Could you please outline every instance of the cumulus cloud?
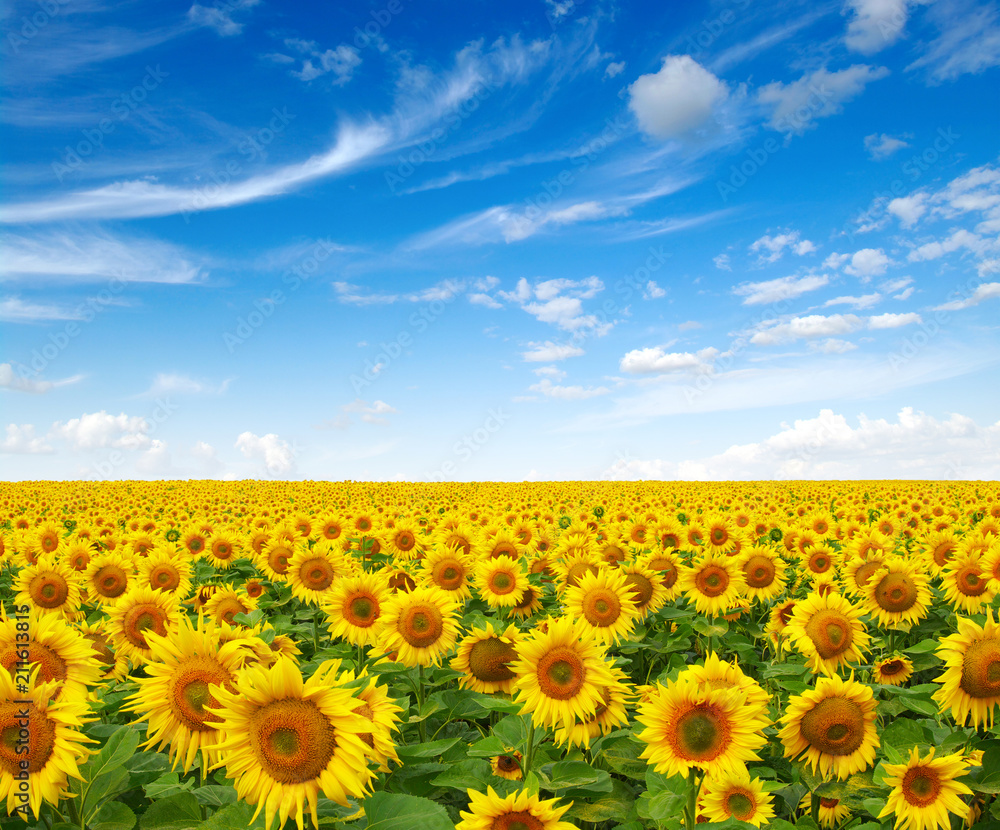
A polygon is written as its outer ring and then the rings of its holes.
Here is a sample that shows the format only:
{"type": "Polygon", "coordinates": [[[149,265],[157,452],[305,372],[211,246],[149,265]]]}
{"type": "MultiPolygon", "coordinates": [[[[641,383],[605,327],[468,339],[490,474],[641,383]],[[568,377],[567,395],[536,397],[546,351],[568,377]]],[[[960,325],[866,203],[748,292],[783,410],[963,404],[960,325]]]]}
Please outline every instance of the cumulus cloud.
{"type": "Polygon", "coordinates": [[[687,55],[668,55],[657,73],[642,75],[629,88],[629,108],[635,115],[642,131],[653,138],[668,139],[681,137],[705,125],[711,120],[715,108],[727,99],[728,91],[724,82],[687,55]]]}
{"type": "Polygon", "coordinates": [[[351,80],[355,69],[362,63],[358,48],[345,44],[340,44],[336,48],[321,50],[316,42],[295,38],[289,38],[284,41],[286,47],[304,56],[302,67],[298,70],[291,70],[290,74],[306,82],[330,74],[334,86],[343,86],[351,80]]]}
{"type": "Polygon", "coordinates": [[[149,434],[151,426],[147,420],[140,416],[130,416],[124,413],[114,416],[103,410],[63,422],[56,422],[50,430],[49,437],[63,439],[75,450],[85,450],[104,448],[142,449],[149,446],[150,440],[149,434]]]}
{"type": "Polygon", "coordinates": [[[992,282],[978,285],[972,295],[967,297],[954,300],[938,306],[935,310],[948,311],[952,311],[961,310],[975,306],[986,300],[1000,297],[1000,282],[992,282]]]}
{"type": "Polygon", "coordinates": [[[869,329],[874,330],[896,328],[912,324],[918,324],[922,323],[922,319],[920,315],[913,312],[907,313],[887,313],[880,315],[869,317],[867,324],[869,329]]]}
{"type": "Polygon", "coordinates": [[[893,261],[880,249],[866,248],[855,252],[850,259],[850,264],[843,269],[846,273],[866,279],[884,274],[888,266],[893,261]]]}
{"type": "Polygon", "coordinates": [[[888,158],[899,150],[909,146],[909,143],[901,138],[894,137],[887,134],[876,134],[867,135],[864,140],[864,146],[869,155],[873,160],[880,161],[888,158]]]}
{"type": "Polygon", "coordinates": [[[828,284],[830,278],[825,275],[808,275],[801,277],[791,276],[755,283],[745,283],[731,289],[735,295],[743,297],[743,305],[750,305],[771,303],[798,297],[808,292],[821,288],[828,284]]]}
{"type": "Polygon", "coordinates": [[[295,466],[295,452],[291,444],[274,433],[270,433],[259,436],[250,431],[245,431],[239,435],[234,446],[248,459],[261,461],[270,475],[286,475],[292,472],[295,466]]]}
{"type": "Polygon", "coordinates": [[[824,307],[829,307],[835,305],[852,305],[855,309],[862,310],[874,306],[882,299],[882,295],[878,292],[860,296],[842,296],[829,300],[824,303],[824,307]]]}
{"type": "Polygon", "coordinates": [[[927,194],[923,192],[917,192],[908,196],[896,198],[890,201],[887,207],[888,212],[899,218],[901,227],[908,229],[912,228],[927,211],[927,194]]]}
{"type": "Polygon", "coordinates": [[[710,371],[714,360],[720,353],[714,348],[710,347],[694,353],[688,352],[668,352],[662,346],[629,351],[623,356],[619,365],[620,371],[630,374],[664,374],[685,371],[710,371]]]}
{"type": "Polygon", "coordinates": [[[759,103],[772,112],[768,124],[772,129],[788,134],[800,134],[813,127],[816,119],[830,116],[842,112],[843,104],[862,94],[867,84],[888,76],[889,70],[883,67],[872,67],[865,65],[855,65],[836,72],[828,72],[824,67],[789,84],[773,82],[760,88],[757,97],[759,103]]]}
{"type": "Polygon", "coordinates": [[[768,346],[800,339],[807,339],[847,334],[859,330],[863,325],[863,319],[853,314],[836,314],[827,316],[821,315],[811,315],[800,317],[794,317],[785,321],[764,323],[765,327],[753,334],[749,341],[755,345],[768,346]]]}
{"type": "Polygon", "coordinates": [[[11,423],[7,425],[4,436],[0,442],[0,453],[17,454],[44,454],[54,452],[53,448],[46,442],[45,438],[35,435],[35,427],[30,424],[19,425],[11,423]]]}
{"type": "Polygon", "coordinates": [[[859,479],[932,479],[953,478],[994,480],[1000,477],[1000,422],[983,427],[959,413],[940,420],[907,406],[898,413],[895,421],[858,416],[858,426],[851,426],[846,417],[824,408],[817,417],[798,420],[759,442],[735,445],[714,456],[680,461],[621,459],[605,471],[604,477],[619,480],[653,479],[678,480],[859,479]]]}
{"type": "Polygon", "coordinates": [[[603,336],[613,325],[601,319],[597,315],[584,313],[583,300],[590,299],[605,289],[603,282],[594,275],[582,280],[573,280],[564,278],[541,281],[533,284],[524,278],[520,279],[513,291],[499,291],[497,296],[520,307],[538,320],[569,332],[588,332],[603,336]]]}
{"type": "Polygon", "coordinates": [[[758,264],[773,263],[779,260],[788,248],[800,256],[813,252],[817,249],[814,243],[809,240],[801,240],[799,231],[784,231],[773,236],[765,235],[753,242],[749,247],[750,251],[758,254],[758,264]]]}
{"type": "Polygon", "coordinates": [[[602,386],[589,388],[580,386],[562,386],[554,384],[549,378],[543,378],[540,382],[529,387],[530,391],[538,392],[547,397],[563,400],[583,400],[607,394],[611,391],[607,388],[602,386]]]}
{"type": "Polygon", "coordinates": [[[541,362],[545,363],[563,360],[572,357],[582,356],[585,352],[582,348],[569,344],[560,344],[549,341],[541,343],[529,343],[527,351],[522,352],[522,359],[526,362],[541,362]]]}
{"type": "Polygon", "coordinates": [[[851,14],[844,40],[848,50],[867,55],[874,54],[892,45],[901,35],[907,21],[910,3],[906,0],[848,0],[845,6],[845,13],[851,14]]]}

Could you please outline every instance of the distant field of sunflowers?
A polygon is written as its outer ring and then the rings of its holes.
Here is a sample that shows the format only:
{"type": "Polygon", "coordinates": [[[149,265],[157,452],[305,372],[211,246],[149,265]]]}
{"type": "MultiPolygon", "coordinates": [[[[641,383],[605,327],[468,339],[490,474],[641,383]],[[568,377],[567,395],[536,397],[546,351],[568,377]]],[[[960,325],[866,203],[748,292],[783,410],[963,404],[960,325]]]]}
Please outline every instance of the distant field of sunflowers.
{"type": "Polygon", "coordinates": [[[344,830],[537,830],[725,827],[1000,830],[1000,624],[1000,484],[975,482],[385,484],[257,482],[40,482],[3,485],[0,497],[0,794],[7,806],[0,830],[223,830],[291,826],[344,830]]]}

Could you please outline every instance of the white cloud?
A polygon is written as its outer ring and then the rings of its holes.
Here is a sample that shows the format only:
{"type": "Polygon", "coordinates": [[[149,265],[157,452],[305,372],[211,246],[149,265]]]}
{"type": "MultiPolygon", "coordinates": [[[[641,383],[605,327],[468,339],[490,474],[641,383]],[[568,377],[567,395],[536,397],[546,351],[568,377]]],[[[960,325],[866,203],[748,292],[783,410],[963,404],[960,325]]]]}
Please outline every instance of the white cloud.
{"type": "Polygon", "coordinates": [[[287,475],[293,471],[295,464],[295,453],[291,445],[285,440],[273,433],[259,436],[249,431],[245,431],[239,435],[234,446],[248,459],[262,461],[268,473],[274,475],[287,475]]]}
{"type": "Polygon", "coordinates": [[[530,370],[536,375],[540,377],[546,377],[552,380],[556,381],[564,379],[566,377],[567,373],[555,366],[543,366],[530,370]]]}
{"type": "Polygon", "coordinates": [[[1,363],[0,368],[0,387],[30,393],[44,393],[56,388],[77,383],[82,379],[84,375],[77,375],[55,381],[38,380],[24,375],[38,374],[33,372],[16,372],[11,363],[1,363]]]}
{"type": "Polygon", "coordinates": [[[924,261],[936,259],[964,248],[975,253],[982,253],[991,245],[979,236],[965,229],[958,229],[943,240],[926,243],[912,250],[908,255],[908,260],[912,262],[924,261]]]}
{"type": "Polygon", "coordinates": [[[915,312],[897,314],[893,313],[887,313],[880,315],[868,317],[868,328],[872,330],[888,329],[901,327],[906,325],[923,323],[920,315],[915,312]]]}
{"type": "Polygon", "coordinates": [[[901,138],[897,138],[886,134],[876,134],[867,135],[864,140],[864,145],[870,156],[874,160],[880,161],[889,157],[894,153],[899,150],[910,145],[901,138]]]}
{"type": "Polygon", "coordinates": [[[995,480],[1000,477],[1000,423],[982,427],[966,416],[952,413],[947,419],[938,419],[907,407],[900,411],[895,422],[859,415],[857,427],[852,427],[844,416],[824,408],[816,418],[798,420],[760,442],[732,446],[722,453],[704,458],[679,461],[621,459],[605,472],[604,477],[616,479],[719,480],[819,479],[968,479],[995,480]]]}
{"type": "Polygon", "coordinates": [[[869,308],[877,304],[882,298],[881,293],[874,293],[857,297],[853,296],[842,296],[829,300],[824,303],[824,307],[843,304],[850,305],[859,310],[869,308]]]}
{"type": "Polygon", "coordinates": [[[1000,63],[1000,26],[998,22],[998,11],[995,4],[976,5],[972,0],[945,0],[932,4],[926,16],[939,30],[938,36],[925,47],[924,54],[907,67],[908,71],[919,69],[927,70],[929,83],[936,84],[952,81],[965,74],[978,74],[1000,63]]]}
{"type": "Polygon", "coordinates": [[[241,34],[244,24],[238,22],[233,19],[233,13],[254,7],[259,4],[260,0],[228,0],[224,5],[212,7],[203,6],[196,3],[189,8],[187,15],[189,21],[193,26],[214,28],[220,36],[227,37],[241,34]]]}
{"type": "Polygon", "coordinates": [[[802,317],[795,317],[783,322],[765,323],[763,328],[751,336],[750,343],[765,346],[788,342],[798,339],[807,339],[847,334],[859,330],[863,324],[862,318],[852,314],[838,314],[829,316],[819,315],[810,315],[802,317]]]}
{"type": "Polygon", "coordinates": [[[893,261],[880,249],[866,248],[855,252],[851,257],[851,265],[843,267],[846,273],[866,279],[884,274],[888,266],[893,261]]]}
{"type": "Polygon", "coordinates": [[[936,307],[935,310],[951,311],[964,309],[975,306],[986,300],[1000,297],[1000,282],[993,282],[980,284],[975,290],[973,294],[967,298],[954,300],[936,307]]]}
{"type": "Polygon", "coordinates": [[[620,74],[624,70],[626,65],[624,61],[612,62],[606,66],[604,76],[606,78],[613,78],[620,74]]]}
{"type": "Polygon", "coordinates": [[[883,67],[872,67],[865,65],[854,65],[843,70],[830,73],[824,67],[789,84],[773,82],[759,89],[757,98],[758,102],[771,110],[769,125],[772,129],[789,134],[800,134],[813,126],[816,119],[830,116],[842,112],[842,105],[861,94],[868,83],[883,78],[889,74],[889,70],[883,67]]]}
{"type": "Polygon", "coordinates": [[[746,283],[732,288],[734,295],[744,297],[743,304],[748,305],[771,303],[798,297],[806,293],[823,287],[829,283],[829,277],[825,275],[808,275],[801,277],[790,276],[756,283],[746,283]]]}
{"type": "Polygon", "coordinates": [[[720,354],[716,349],[710,348],[694,353],[687,352],[669,353],[661,346],[630,351],[623,356],[619,365],[620,371],[630,374],[664,374],[685,371],[711,371],[713,360],[720,354]]]}
{"type": "Polygon", "coordinates": [[[841,268],[850,258],[849,254],[832,253],[823,261],[823,267],[827,269],[836,270],[841,268]]]}
{"type": "Polygon", "coordinates": [[[919,191],[908,196],[896,198],[890,201],[887,207],[888,212],[899,218],[901,226],[907,229],[912,228],[927,211],[927,194],[919,191]]]}
{"type": "Polygon", "coordinates": [[[448,279],[418,291],[400,294],[378,293],[367,293],[361,286],[341,281],[332,282],[339,303],[362,306],[373,305],[389,305],[401,302],[409,302],[413,303],[438,301],[449,302],[461,293],[466,287],[464,281],[448,279]]]}
{"type": "Polygon", "coordinates": [[[809,344],[811,350],[825,354],[844,354],[858,348],[856,344],[844,340],[833,338],[829,338],[821,341],[814,341],[809,344]]]}
{"type": "Polygon", "coordinates": [[[360,414],[362,421],[373,424],[386,424],[390,422],[383,416],[398,412],[398,410],[380,399],[370,403],[359,398],[350,403],[340,406],[343,412],[360,414]]]}
{"type": "Polygon", "coordinates": [[[844,40],[848,50],[866,55],[870,55],[890,46],[901,36],[906,23],[909,11],[909,0],[847,0],[845,11],[853,12],[844,40]]]}
{"type": "Polygon", "coordinates": [[[650,280],[647,284],[644,291],[644,299],[658,299],[666,296],[667,292],[658,285],[656,281],[650,280]]]}
{"type": "Polygon", "coordinates": [[[150,445],[149,431],[152,425],[142,416],[129,416],[124,413],[114,416],[103,410],[99,412],[86,414],[68,421],[54,423],[49,432],[49,437],[65,440],[74,450],[87,450],[99,448],[143,449],[150,445]]]}
{"type": "Polygon", "coordinates": [[[717,268],[721,270],[731,271],[730,259],[729,255],[723,253],[713,258],[713,261],[717,268]]]}
{"type": "Polygon", "coordinates": [[[225,392],[230,382],[228,379],[217,385],[212,384],[177,373],[158,373],[149,389],[142,393],[142,397],[149,397],[153,398],[177,394],[195,395],[200,394],[221,394],[225,392]]]}
{"type": "Polygon", "coordinates": [[[800,231],[786,231],[773,236],[765,235],[753,242],[749,247],[750,251],[759,255],[757,264],[773,263],[779,260],[783,255],[786,249],[790,249],[800,256],[816,251],[816,246],[810,240],[800,240],[800,231]]]}
{"type": "Polygon", "coordinates": [[[466,296],[469,302],[476,305],[481,305],[489,308],[498,309],[503,307],[502,303],[499,302],[489,295],[484,293],[471,293],[466,296]]]}
{"type": "Polygon", "coordinates": [[[83,313],[81,308],[72,309],[50,304],[41,304],[23,300],[16,296],[0,299],[0,321],[24,323],[30,322],[62,320],[78,320],[83,319],[83,313]]]}
{"type": "Polygon", "coordinates": [[[548,397],[563,400],[583,400],[607,394],[611,391],[605,387],[587,388],[580,386],[561,386],[553,384],[550,379],[544,378],[539,383],[531,385],[528,390],[538,392],[548,397]]]}
{"type": "Polygon", "coordinates": [[[11,423],[7,425],[4,438],[0,442],[0,453],[17,454],[40,454],[53,452],[53,448],[41,437],[35,435],[34,425],[29,424],[19,425],[11,423]]]}
{"type": "Polygon", "coordinates": [[[528,343],[529,349],[521,354],[524,362],[550,362],[563,360],[572,357],[582,356],[585,352],[582,348],[568,344],[558,344],[551,341],[546,341],[542,343],[528,343]]]}
{"type": "Polygon", "coordinates": [[[316,42],[293,38],[285,39],[285,45],[303,55],[307,55],[300,70],[291,70],[290,74],[307,82],[331,73],[334,86],[343,86],[351,80],[355,69],[362,63],[358,48],[341,43],[334,49],[320,50],[316,42]]]}
{"type": "Polygon", "coordinates": [[[707,124],[712,117],[714,109],[728,97],[727,85],[687,55],[670,55],[663,59],[663,65],[657,73],[640,76],[629,88],[629,107],[636,117],[641,131],[655,138],[667,139],[680,137],[707,124]]]}
{"type": "Polygon", "coordinates": [[[540,281],[532,285],[526,278],[521,278],[513,291],[499,291],[497,296],[520,307],[539,321],[569,332],[587,332],[601,336],[609,331],[613,324],[601,320],[598,316],[584,312],[583,300],[592,298],[605,289],[603,283],[596,275],[580,280],[572,280],[564,278],[540,281]]]}
{"type": "Polygon", "coordinates": [[[693,320],[689,320],[681,323],[678,326],[678,331],[682,332],[690,330],[694,330],[699,329],[703,327],[701,323],[693,320]]]}

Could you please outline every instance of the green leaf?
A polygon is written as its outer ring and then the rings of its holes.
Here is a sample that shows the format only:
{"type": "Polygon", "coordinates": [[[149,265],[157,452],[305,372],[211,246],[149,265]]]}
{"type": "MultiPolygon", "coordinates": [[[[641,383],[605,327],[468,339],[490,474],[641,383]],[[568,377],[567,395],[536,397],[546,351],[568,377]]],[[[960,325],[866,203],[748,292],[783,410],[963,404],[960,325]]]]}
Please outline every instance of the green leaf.
{"type": "Polygon", "coordinates": [[[113,732],[99,752],[86,763],[80,771],[86,783],[80,783],[81,793],[86,793],[81,803],[81,814],[88,817],[104,800],[117,793],[129,774],[123,765],[134,755],[141,736],[138,731],[128,726],[123,726],[113,732]]]}
{"type": "Polygon", "coordinates": [[[897,747],[908,749],[916,744],[927,742],[923,727],[911,718],[900,718],[889,724],[879,735],[882,744],[897,747]]]}
{"type": "Polygon", "coordinates": [[[642,794],[637,802],[637,811],[640,817],[657,822],[665,821],[670,818],[678,815],[685,809],[686,799],[684,795],[666,791],[662,791],[650,796],[648,792],[642,794]]]}
{"type": "Polygon", "coordinates": [[[142,752],[134,755],[123,765],[129,773],[129,783],[131,787],[140,787],[155,780],[169,768],[170,762],[167,756],[158,752],[142,752]]]}
{"type": "Polygon", "coordinates": [[[593,803],[582,803],[575,805],[569,812],[569,816],[576,819],[589,822],[599,822],[612,820],[619,821],[625,821],[630,813],[634,802],[630,788],[622,782],[615,780],[612,794],[601,798],[593,803]]]}
{"type": "Polygon", "coordinates": [[[876,818],[877,818],[886,805],[886,799],[882,798],[871,798],[863,799],[862,804],[869,814],[876,818]]]}
{"type": "Polygon", "coordinates": [[[553,765],[550,774],[550,782],[547,788],[554,791],[593,784],[598,780],[598,771],[583,761],[561,761],[553,765]]]}
{"type": "Polygon", "coordinates": [[[363,802],[369,830],[412,830],[416,828],[423,830],[454,830],[454,824],[443,807],[429,799],[406,795],[377,792],[363,802]]]}
{"type": "Polygon", "coordinates": [[[449,769],[432,779],[431,783],[436,786],[459,790],[463,792],[469,789],[480,790],[484,783],[491,775],[490,763],[480,758],[470,758],[452,765],[449,769]]]}
{"type": "Polygon", "coordinates": [[[416,758],[437,758],[441,756],[449,749],[458,743],[460,739],[456,737],[442,740],[409,745],[403,745],[397,746],[397,752],[401,757],[416,758]]]}
{"type": "Polygon", "coordinates": [[[209,807],[219,807],[236,802],[238,798],[237,792],[234,786],[210,785],[206,785],[192,791],[199,803],[209,807]]]}
{"type": "Polygon", "coordinates": [[[908,654],[922,654],[934,651],[940,646],[940,641],[933,639],[928,639],[923,641],[903,650],[908,654]]]}
{"type": "Polygon", "coordinates": [[[140,830],[186,830],[199,827],[202,821],[200,807],[196,798],[189,791],[155,801],[143,815],[140,820],[140,830]]]}
{"type": "Polygon", "coordinates": [[[990,773],[978,781],[969,782],[969,786],[972,790],[983,793],[992,794],[1000,793],[1000,771],[990,773]]]}
{"type": "Polygon", "coordinates": [[[92,819],[90,823],[90,830],[132,830],[136,823],[136,816],[130,808],[121,802],[112,801],[104,804],[92,819]]]}
{"type": "Polygon", "coordinates": [[[493,729],[492,734],[497,737],[508,746],[524,751],[523,747],[527,739],[530,715],[509,715],[499,721],[493,729]]]}
{"type": "Polygon", "coordinates": [[[625,739],[616,741],[602,750],[599,756],[614,772],[632,779],[643,780],[648,768],[646,761],[639,758],[643,748],[633,740],[625,739]]]}
{"type": "Polygon", "coordinates": [[[86,801],[86,810],[84,815],[88,815],[99,808],[104,802],[125,791],[128,787],[128,771],[121,767],[109,770],[103,773],[90,783],[86,801]]]}
{"type": "Polygon", "coordinates": [[[191,779],[182,783],[179,780],[179,774],[175,772],[170,772],[162,775],[158,778],[144,787],[147,797],[154,801],[179,793],[183,793],[191,790],[195,784],[191,779]]]}
{"type": "Polygon", "coordinates": [[[223,807],[198,826],[198,830],[248,830],[255,808],[245,802],[239,801],[223,807]]]}
{"type": "Polygon", "coordinates": [[[505,754],[507,748],[499,738],[494,735],[490,736],[471,745],[466,753],[470,757],[493,757],[501,754],[505,754]]]}

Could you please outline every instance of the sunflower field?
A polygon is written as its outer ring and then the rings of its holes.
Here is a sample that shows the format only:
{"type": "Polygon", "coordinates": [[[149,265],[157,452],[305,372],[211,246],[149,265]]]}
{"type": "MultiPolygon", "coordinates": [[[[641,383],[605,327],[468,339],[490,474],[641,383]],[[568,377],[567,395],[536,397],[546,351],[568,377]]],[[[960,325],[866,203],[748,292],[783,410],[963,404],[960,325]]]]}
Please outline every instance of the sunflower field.
{"type": "Polygon", "coordinates": [[[995,482],[530,483],[408,484],[249,481],[245,482],[40,482],[4,484],[0,499],[0,795],[5,803],[0,830],[225,830],[290,827],[330,830],[537,830],[725,827],[1000,830],[1000,599],[1000,486],[995,482]]]}

